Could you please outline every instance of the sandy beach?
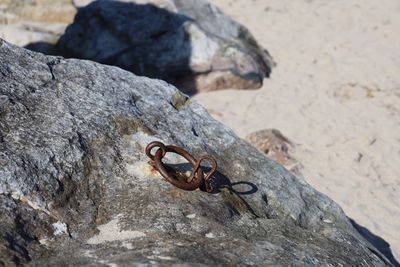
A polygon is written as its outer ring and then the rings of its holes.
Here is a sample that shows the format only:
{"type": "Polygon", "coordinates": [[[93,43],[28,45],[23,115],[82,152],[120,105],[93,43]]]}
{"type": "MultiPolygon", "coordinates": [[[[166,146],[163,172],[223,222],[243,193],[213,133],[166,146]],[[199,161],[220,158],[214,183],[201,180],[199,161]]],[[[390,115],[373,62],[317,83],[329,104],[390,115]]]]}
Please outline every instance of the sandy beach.
{"type": "Polygon", "coordinates": [[[270,78],[265,80],[262,89],[253,91],[240,91],[228,90],[197,95],[195,99],[207,108],[214,117],[232,128],[242,137],[257,130],[269,128],[277,128],[295,144],[290,153],[303,165],[302,173],[307,182],[339,203],[350,218],[387,242],[396,258],[400,258],[400,77],[400,16],[400,2],[394,0],[376,1],[319,1],[301,0],[297,1],[281,0],[213,0],[212,2],[251,31],[261,45],[268,49],[277,64],[270,78]]]}

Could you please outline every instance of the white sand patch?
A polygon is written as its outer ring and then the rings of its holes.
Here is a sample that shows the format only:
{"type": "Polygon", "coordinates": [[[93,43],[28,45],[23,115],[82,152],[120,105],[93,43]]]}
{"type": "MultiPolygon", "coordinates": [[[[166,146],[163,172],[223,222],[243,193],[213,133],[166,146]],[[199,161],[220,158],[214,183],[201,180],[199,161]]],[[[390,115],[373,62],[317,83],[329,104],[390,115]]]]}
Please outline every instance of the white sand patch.
{"type": "Polygon", "coordinates": [[[208,238],[215,238],[215,236],[211,231],[209,234],[208,232],[205,236],[208,238]]]}
{"type": "Polygon", "coordinates": [[[159,259],[164,260],[173,260],[173,258],[168,256],[163,256],[159,255],[161,256],[155,256],[159,259]]]}
{"type": "Polygon", "coordinates": [[[58,235],[67,234],[68,233],[68,229],[66,224],[62,222],[58,221],[58,222],[52,224],[52,225],[54,229],[53,235],[54,233],[54,235],[58,235]]]}
{"type": "Polygon", "coordinates": [[[116,241],[133,239],[138,238],[144,237],[147,235],[143,232],[139,231],[133,231],[127,230],[129,231],[121,230],[119,227],[119,220],[120,216],[117,216],[117,217],[106,224],[99,226],[98,229],[100,232],[99,234],[92,237],[86,242],[89,244],[100,244],[100,243],[116,241]]]}
{"type": "Polygon", "coordinates": [[[173,260],[173,258],[168,256],[156,255],[150,255],[152,256],[147,256],[147,258],[152,260],[156,259],[167,260],[173,260]]]}
{"type": "Polygon", "coordinates": [[[187,218],[193,219],[197,216],[196,215],[195,213],[191,214],[186,215],[187,218]]]}
{"type": "Polygon", "coordinates": [[[130,250],[133,249],[133,245],[129,242],[123,242],[121,245],[121,246],[126,248],[130,250]]]}
{"type": "Polygon", "coordinates": [[[41,245],[43,245],[47,246],[49,243],[48,244],[48,239],[44,238],[38,240],[41,245]]]}

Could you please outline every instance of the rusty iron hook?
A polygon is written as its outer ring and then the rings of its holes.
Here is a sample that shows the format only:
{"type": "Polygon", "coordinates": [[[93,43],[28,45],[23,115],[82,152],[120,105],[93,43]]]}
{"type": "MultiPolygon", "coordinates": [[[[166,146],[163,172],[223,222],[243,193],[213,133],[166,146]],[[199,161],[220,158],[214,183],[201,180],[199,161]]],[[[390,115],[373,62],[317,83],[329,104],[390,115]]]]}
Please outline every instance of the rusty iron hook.
{"type": "Polygon", "coordinates": [[[210,192],[210,193],[214,191],[210,183],[212,175],[214,174],[217,169],[217,162],[214,157],[207,155],[201,157],[197,160],[188,152],[181,147],[170,145],[165,145],[161,142],[155,141],[148,144],[145,151],[147,156],[152,160],[150,162],[164,178],[172,184],[181,189],[190,191],[199,188],[204,191],[210,192]],[[191,174],[187,176],[165,165],[162,161],[162,158],[169,152],[177,154],[185,158],[193,167],[191,174]],[[200,164],[206,160],[211,162],[211,169],[205,176],[200,164]],[[155,154],[151,154],[152,148],[158,148],[155,154]]]}

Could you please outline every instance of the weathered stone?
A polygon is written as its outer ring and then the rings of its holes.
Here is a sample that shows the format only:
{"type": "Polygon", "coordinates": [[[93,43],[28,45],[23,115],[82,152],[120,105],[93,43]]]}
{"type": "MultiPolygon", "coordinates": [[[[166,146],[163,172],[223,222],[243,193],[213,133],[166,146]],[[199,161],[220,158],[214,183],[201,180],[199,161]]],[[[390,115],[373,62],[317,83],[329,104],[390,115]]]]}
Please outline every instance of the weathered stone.
{"type": "Polygon", "coordinates": [[[278,130],[276,129],[264,129],[252,133],[246,136],[246,140],[261,152],[266,154],[270,158],[276,161],[290,171],[296,175],[301,177],[301,173],[300,171],[302,167],[300,163],[289,153],[289,147],[293,147],[294,145],[291,141],[278,130]]]}
{"type": "Polygon", "coordinates": [[[66,56],[93,60],[102,63],[118,66],[139,75],[158,78],[168,81],[178,86],[182,91],[190,93],[228,88],[255,89],[261,87],[263,78],[268,76],[274,63],[267,51],[259,46],[247,29],[230,19],[217,8],[204,0],[138,0],[136,1],[97,1],[79,9],[73,24],[69,26],[59,42],[59,48],[66,56]]]}
{"type": "MultiPolygon", "coordinates": [[[[217,265],[230,266],[304,265],[381,266],[388,264],[385,258],[357,233],[339,206],[240,139],[229,129],[212,119],[203,107],[185,97],[174,87],[162,81],[137,76],[121,69],[87,61],[47,56],[16,47],[0,40],[0,265],[21,265],[29,262],[33,266],[94,266],[115,264],[119,266],[158,265],[203,266],[217,265]],[[155,140],[182,146],[197,157],[205,153],[210,154],[218,160],[219,167],[214,179],[227,186],[214,195],[200,191],[183,191],[166,182],[149,164],[143,148],[150,142],[155,140]]],[[[175,165],[181,159],[167,155],[168,162],[175,165]]]]}

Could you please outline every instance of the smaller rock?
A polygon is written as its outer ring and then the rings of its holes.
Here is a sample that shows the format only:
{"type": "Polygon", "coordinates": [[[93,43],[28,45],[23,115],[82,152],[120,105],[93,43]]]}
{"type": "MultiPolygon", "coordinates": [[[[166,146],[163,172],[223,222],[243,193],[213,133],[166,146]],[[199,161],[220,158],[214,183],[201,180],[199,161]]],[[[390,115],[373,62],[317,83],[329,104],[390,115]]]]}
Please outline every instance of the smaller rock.
{"type": "Polygon", "coordinates": [[[143,232],[134,230],[125,230],[121,229],[119,223],[121,217],[121,213],[109,222],[98,227],[99,233],[91,238],[86,242],[89,244],[98,244],[115,241],[127,240],[144,237],[147,235],[143,232]]]}
{"type": "Polygon", "coordinates": [[[261,152],[265,154],[270,158],[282,165],[288,170],[294,174],[298,176],[302,176],[300,171],[302,167],[300,163],[293,157],[289,153],[289,147],[294,147],[293,143],[277,129],[264,129],[252,133],[246,136],[245,140],[247,141],[261,152]]]}

